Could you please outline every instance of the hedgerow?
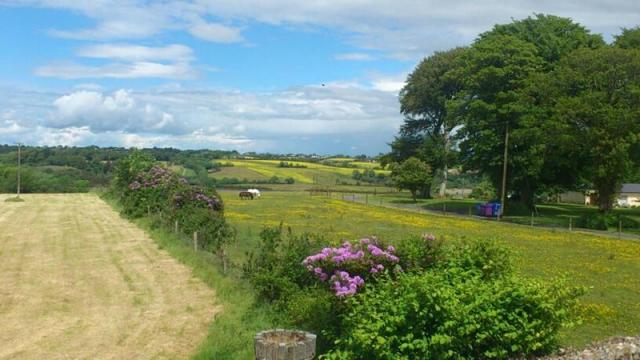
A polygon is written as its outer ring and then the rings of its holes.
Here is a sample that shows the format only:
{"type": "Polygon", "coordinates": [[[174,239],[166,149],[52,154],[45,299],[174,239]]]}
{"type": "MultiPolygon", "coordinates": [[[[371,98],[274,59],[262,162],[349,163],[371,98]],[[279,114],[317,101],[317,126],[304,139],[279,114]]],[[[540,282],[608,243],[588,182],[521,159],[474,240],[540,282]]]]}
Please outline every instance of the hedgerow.
{"type": "Polygon", "coordinates": [[[198,235],[198,244],[200,248],[215,251],[220,250],[224,244],[232,239],[234,234],[231,227],[226,223],[223,212],[224,208],[223,203],[214,188],[205,188],[192,185],[188,181],[152,159],[149,155],[136,151],[117,162],[112,189],[118,196],[126,214],[132,217],[139,217],[152,214],[158,215],[162,224],[170,226],[177,222],[179,231],[190,236],[196,231],[198,235]]]}

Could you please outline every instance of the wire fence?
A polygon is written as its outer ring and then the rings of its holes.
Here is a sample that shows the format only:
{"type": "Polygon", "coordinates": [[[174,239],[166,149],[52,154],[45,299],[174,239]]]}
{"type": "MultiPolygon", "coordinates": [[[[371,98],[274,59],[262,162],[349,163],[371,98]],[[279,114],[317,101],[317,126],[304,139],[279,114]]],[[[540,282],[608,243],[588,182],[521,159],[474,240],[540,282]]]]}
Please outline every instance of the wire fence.
{"type": "Polygon", "coordinates": [[[444,202],[438,205],[427,205],[423,203],[386,198],[383,194],[325,191],[310,192],[310,196],[322,197],[361,204],[406,210],[419,213],[443,215],[479,221],[497,221],[517,225],[550,230],[586,233],[614,238],[640,241],[640,234],[630,232],[623,227],[622,221],[618,221],[615,231],[607,230],[597,230],[580,227],[578,222],[579,216],[541,216],[533,211],[530,216],[510,216],[502,218],[481,216],[477,214],[475,205],[459,205],[453,206],[444,202]]]}

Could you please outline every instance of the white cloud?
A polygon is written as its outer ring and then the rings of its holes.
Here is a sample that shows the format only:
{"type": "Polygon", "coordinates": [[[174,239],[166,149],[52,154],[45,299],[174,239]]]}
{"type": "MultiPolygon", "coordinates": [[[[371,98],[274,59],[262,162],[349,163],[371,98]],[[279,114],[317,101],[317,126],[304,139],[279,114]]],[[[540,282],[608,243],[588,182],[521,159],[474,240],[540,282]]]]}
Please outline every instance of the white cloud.
{"type": "Polygon", "coordinates": [[[109,96],[101,93],[92,91],[79,91],[59,97],[53,101],[53,110],[45,124],[49,127],[61,129],[71,127],[86,127],[94,132],[115,131],[124,131],[135,132],[152,131],[160,133],[167,132],[178,134],[184,131],[180,125],[175,123],[173,115],[157,109],[153,104],[143,104],[135,100],[130,91],[120,89],[109,96]]]}
{"type": "Polygon", "coordinates": [[[243,150],[295,152],[299,151],[329,153],[348,152],[351,145],[372,153],[384,151],[387,143],[397,131],[402,119],[398,112],[397,95],[369,88],[359,84],[349,85],[345,83],[338,86],[304,86],[269,92],[253,92],[214,90],[199,91],[181,90],[166,90],[132,91],[123,89],[108,93],[98,91],[80,90],[64,94],[36,93],[13,89],[0,89],[0,107],[11,111],[11,117],[0,118],[0,123],[20,130],[20,134],[0,133],[0,143],[19,138],[28,143],[99,145],[142,146],[172,146],[184,148],[218,148],[243,150]],[[335,139],[340,139],[339,145],[331,145],[335,139]],[[26,102],[33,107],[23,107],[26,102]],[[10,125],[4,118],[12,120],[10,125]]]}
{"type": "Polygon", "coordinates": [[[188,62],[194,59],[192,49],[186,46],[178,44],[174,44],[162,47],[151,47],[127,44],[102,44],[83,47],[77,53],[80,57],[95,58],[101,58],[112,59],[131,62],[153,60],[165,60],[175,62],[188,62]]]}
{"type": "Polygon", "coordinates": [[[54,63],[38,67],[34,71],[34,75],[66,79],[101,78],[118,78],[123,79],[144,78],[189,79],[195,77],[196,71],[192,68],[191,63],[194,58],[192,49],[184,45],[174,44],[162,47],[151,47],[127,44],[102,44],[83,47],[77,51],[77,55],[87,58],[106,59],[114,61],[101,65],[86,65],[74,62],[54,63]]]}
{"type": "Polygon", "coordinates": [[[201,39],[212,42],[225,43],[232,43],[241,42],[244,40],[241,34],[241,29],[230,27],[215,23],[198,22],[189,28],[189,32],[194,36],[201,39]]]}
{"type": "Polygon", "coordinates": [[[522,18],[535,13],[547,13],[570,17],[597,32],[602,32],[608,35],[619,32],[619,28],[637,25],[640,2],[633,0],[577,0],[565,1],[539,0],[487,1],[463,0],[454,2],[441,0],[407,0],[387,1],[365,0],[300,1],[296,0],[193,0],[189,1],[173,0],[158,2],[106,1],[35,0],[19,2],[21,4],[70,9],[85,15],[96,22],[96,26],[90,29],[68,30],[55,30],[54,34],[71,38],[99,40],[145,38],[167,31],[181,30],[190,32],[195,36],[213,41],[234,42],[243,40],[240,29],[227,24],[256,22],[277,25],[326,28],[344,33],[353,44],[362,48],[380,50],[394,57],[414,59],[429,53],[469,42],[480,32],[490,29],[493,24],[508,22],[513,18],[522,18]],[[206,24],[203,19],[218,19],[227,25],[212,22],[206,24]]]}
{"type": "Polygon", "coordinates": [[[42,136],[37,143],[38,145],[59,146],[57,145],[70,146],[77,145],[92,135],[88,127],[67,127],[69,128],[57,129],[49,129],[41,135],[42,136]]]}
{"type": "Polygon", "coordinates": [[[41,66],[34,70],[35,75],[46,77],[52,77],[64,79],[87,79],[110,78],[130,79],[139,78],[189,79],[193,78],[196,74],[195,70],[187,63],[179,63],[167,64],[152,62],[141,61],[130,63],[114,63],[101,66],[91,66],[75,63],[57,63],[41,66]]]}
{"type": "Polygon", "coordinates": [[[371,61],[376,59],[371,55],[366,53],[344,53],[342,54],[338,54],[334,56],[334,59],[338,60],[353,61],[371,61]]]}

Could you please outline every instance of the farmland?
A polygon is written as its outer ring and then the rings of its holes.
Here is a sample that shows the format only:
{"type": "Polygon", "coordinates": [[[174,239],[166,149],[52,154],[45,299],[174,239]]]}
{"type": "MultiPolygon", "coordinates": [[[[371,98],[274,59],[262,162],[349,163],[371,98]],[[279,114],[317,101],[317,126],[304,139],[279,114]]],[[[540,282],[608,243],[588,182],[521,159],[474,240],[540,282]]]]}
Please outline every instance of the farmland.
{"type": "Polygon", "coordinates": [[[15,203],[3,202],[8,195],[0,195],[0,307],[0,320],[3,330],[0,334],[0,358],[42,359],[73,358],[185,358],[196,351],[206,336],[208,327],[216,313],[220,311],[214,291],[192,275],[192,271],[161,250],[141,229],[123,219],[94,194],[70,194],[66,195],[24,195],[25,202],[15,203]]]}
{"type": "MultiPolygon", "coordinates": [[[[338,181],[350,183],[356,183],[352,178],[353,171],[374,168],[380,165],[376,163],[364,162],[356,162],[348,158],[339,158],[340,164],[349,164],[354,167],[348,167],[330,166],[319,163],[296,161],[290,161],[286,162],[292,167],[280,167],[281,160],[237,160],[227,161],[234,166],[228,167],[224,167],[219,171],[211,174],[215,179],[232,178],[252,180],[267,180],[273,177],[277,177],[282,179],[291,178],[297,183],[302,184],[310,184],[335,185],[338,181]]],[[[386,175],[390,174],[388,170],[375,170],[386,175]]]]}
{"type": "Polygon", "coordinates": [[[617,335],[640,333],[640,279],[637,275],[640,271],[640,243],[582,234],[531,228],[513,224],[477,221],[455,217],[424,214],[355,203],[298,192],[267,192],[260,201],[240,201],[234,192],[222,192],[226,203],[226,217],[238,230],[238,241],[231,250],[233,258],[240,262],[246,252],[255,247],[259,231],[265,226],[277,226],[281,221],[297,232],[311,232],[321,234],[328,240],[353,239],[363,236],[376,235],[390,242],[397,242],[408,236],[423,233],[432,233],[448,241],[469,240],[488,238],[495,239],[509,247],[514,252],[517,270],[523,275],[546,280],[553,276],[566,276],[572,284],[586,286],[588,290],[581,305],[584,323],[577,328],[562,333],[562,342],[566,345],[582,345],[591,341],[617,335]]]}

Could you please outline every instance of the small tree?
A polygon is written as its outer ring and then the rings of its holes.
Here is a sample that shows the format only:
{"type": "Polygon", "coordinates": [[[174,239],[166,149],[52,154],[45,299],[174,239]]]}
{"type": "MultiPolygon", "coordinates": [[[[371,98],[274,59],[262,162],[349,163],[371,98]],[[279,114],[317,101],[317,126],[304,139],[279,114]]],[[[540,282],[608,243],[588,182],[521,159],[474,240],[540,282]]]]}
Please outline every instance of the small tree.
{"type": "Polygon", "coordinates": [[[425,187],[430,187],[432,182],[433,177],[431,168],[429,165],[415,157],[411,157],[399,164],[393,164],[391,178],[399,189],[405,189],[411,192],[413,200],[416,201],[416,197],[419,190],[425,187]]]}

